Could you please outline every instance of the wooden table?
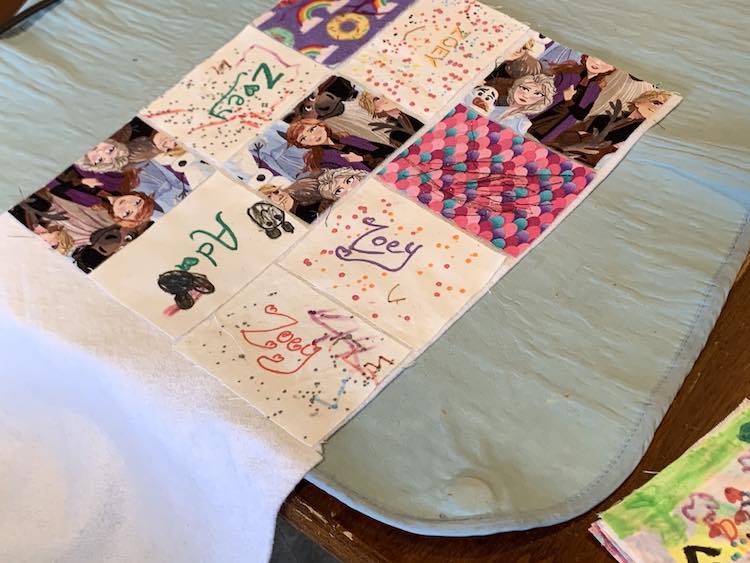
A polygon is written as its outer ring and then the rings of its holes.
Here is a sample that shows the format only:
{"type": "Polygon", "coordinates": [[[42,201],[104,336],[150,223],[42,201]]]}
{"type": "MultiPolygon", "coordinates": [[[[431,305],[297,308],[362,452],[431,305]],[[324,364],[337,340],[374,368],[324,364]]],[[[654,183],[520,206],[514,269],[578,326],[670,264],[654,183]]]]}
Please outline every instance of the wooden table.
{"type": "Polygon", "coordinates": [[[524,563],[581,562],[592,563],[613,561],[587,531],[597,514],[645,483],[723,419],[750,393],[750,273],[747,260],[739,276],[707,344],[667,413],[642,461],[622,486],[607,499],[589,512],[571,521],[551,527],[484,537],[448,538],[418,536],[383,524],[353,510],[304,480],[286,501],[280,512],[288,521],[343,561],[360,563],[381,562],[483,562],[524,563]]]}
{"type": "Polygon", "coordinates": [[[24,4],[27,0],[3,0],[0,3],[0,24],[11,18],[24,4]]]}

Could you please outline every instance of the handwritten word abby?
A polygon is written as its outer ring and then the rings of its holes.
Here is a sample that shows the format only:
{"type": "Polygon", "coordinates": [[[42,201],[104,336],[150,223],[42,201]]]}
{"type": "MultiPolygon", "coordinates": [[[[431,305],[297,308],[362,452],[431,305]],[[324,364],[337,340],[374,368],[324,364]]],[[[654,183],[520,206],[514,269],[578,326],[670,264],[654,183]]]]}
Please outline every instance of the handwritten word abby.
{"type": "Polygon", "coordinates": [[[269,304],[264,307],[264,312],[271,317],[271,327],[262,329],[242,329],[240,332],[245,341],[252,346],[265,350],[274,350],[273,354],[261,354],[256,359],[256,363],[263,369],[272,373],[282,375],[292,375],[299,371],[304,365],[322,349],[315,341],[306,344],[292,331],[288,329],[298,324],[298,320],[291,316],[279,312],[277,305],[269,304]]]}
{"type": "Polygon", "coordinates": [[[424,56],[431,62],[434,67],[438,67],[438,61],[442,61],[445,57],[449,55],[452,50],[457,47],[461,40],[469,36],[470,32],[463,32],[460,28],[458,24],[456,24],[455,29],[452,30],[448,36],[443,38],[439,43],[430,53],[424,56]]]}
{"type": "Polygon", "coordinates": [[[209,111],[209,115],[225,121],[239,108],[245,105],[246,101],[256,95],[262,88],[262,82],[257,79],[262,74],[265,81],[265,86],[268,90],[272,90],[284,74],[280,73],[274,76],[272,71],[266,63],[261,63],[254,72],[251,77],[250,72],[243,71],[238,74],[228,89],[217,102],[213,105],[209,111]]]}
{"type": "Polygon", "coordinates": [[[363,262],[371,264],[391,272],[397,272],[404,268],[411,258],[422,248],[421,244],[416,246],[414,242],[409,242],[401,248],[402,243],[398,240],[390,240],[380,232],[389,228],[385,225],[378,225],[374,217],[366,217],[362,219],[362,223],[372,228],[351,242],[347,247],[339,246],[335,249],[335,255],[341,260],[351,262],[363,262]]]}
{"type": "MultiPolygon", "coordinates": [[[[211,263],[215,267],[219,265],[213,255],[217,245],[231,251],[236,251],[238,248],[238,241],[237,237],[229,226],[222,218],[222,212],[218,211],[215,217],[215,220],[221,228],[216,234],[203,229],[196,229],[189,233],[189,238],[194,241],[203,240],[195,251],[195,254],[200,255],[211,263]]],[[[193,267],[200,263],[200,259],[194,256],[183,257],[182,262],[174,267],[184,271],[188,271],[193,267]]]]}

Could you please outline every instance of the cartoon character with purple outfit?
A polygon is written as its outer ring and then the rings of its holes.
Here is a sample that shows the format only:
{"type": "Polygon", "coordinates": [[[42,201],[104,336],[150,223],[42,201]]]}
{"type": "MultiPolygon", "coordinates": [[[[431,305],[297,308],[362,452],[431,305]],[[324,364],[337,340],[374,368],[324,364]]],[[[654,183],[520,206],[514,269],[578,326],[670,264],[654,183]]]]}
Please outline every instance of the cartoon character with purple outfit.
{"type": "Polygon", "coordinates": [[[333,132],[325,122],[312,118],[304,118],[291,123],[286,134],[287,141],[289,145],[309,150],[304,157],[305,171],[311,171],[323,169],[347,167],[359,170],[371,171],[375,167],[393,151],[393,147],[371,142],[362,138],[341,132],[333,132]]]}
{"type": "Polygon", "coordinates": [[[554,65],[550,65],[550,71],[555,77],[556,94],[550,107],[541,113],[531,118],[532,124],[528,132],[544,143],[550,143],[556,140],[558,136],[576,124],[586,119],[594,103],[597,99],[606,83],[606,77],[617,69],[613,66],[593,56],[583,54],[580,63],[571,62],[554,65]]]}

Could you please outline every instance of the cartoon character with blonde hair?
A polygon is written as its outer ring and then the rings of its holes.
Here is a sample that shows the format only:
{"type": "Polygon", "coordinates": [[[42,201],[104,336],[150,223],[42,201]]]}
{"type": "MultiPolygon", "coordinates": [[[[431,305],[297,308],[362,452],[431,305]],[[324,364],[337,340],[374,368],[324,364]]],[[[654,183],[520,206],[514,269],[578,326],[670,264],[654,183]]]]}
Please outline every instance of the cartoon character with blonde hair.
{"type": "Polygon", "coordinates": [[[625,109],[621,100],[611,101],[608,113],[592,117],[562,133],[551,146],[567,154],[592,166],[596,166],[602,158],[618,149],[619,145],[627,140],[646,120],[651,118],[661,110],[671,96],[670,92],[654,89],[643,93],[628,103],[625,109]]]}
{"type": "Polygon", "coordinates": [[[535,74],[521,77],[515,80],[508,91],[506,105],[496,107],[490,112],[489,117],[498,122],[504,127],[512,129],[520,134],[525,134],[531,126],[531,122],[528,116],[538,113],[546,108],[552,101],[556,91],[553,78],[545,74],[535,74]]]}

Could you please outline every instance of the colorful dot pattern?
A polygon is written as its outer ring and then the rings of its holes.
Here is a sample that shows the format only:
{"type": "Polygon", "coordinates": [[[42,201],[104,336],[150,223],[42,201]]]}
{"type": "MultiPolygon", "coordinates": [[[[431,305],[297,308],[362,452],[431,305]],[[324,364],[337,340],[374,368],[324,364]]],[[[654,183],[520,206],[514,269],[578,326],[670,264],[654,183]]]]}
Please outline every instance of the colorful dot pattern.
{"type": "Polygon", "coordinates": [[[503,263],[504,256],[434,216],[372,178],[366,180],[344,200],[282,260],[281,265],[326,293],[333,296],[389,334],[416,348],[426,345],[470,300],[484,289],[503,263]],[[353,244],[356,249],[345,261],[339,247],[350,248],[353,244]],[[409,258],[407,248],[414,254],[409,258]]]}
{"type": "Polygon", "coordinates": [[[552,225],[563,210],[574,202],[594,179],[594,170],[571,160],[536,142],[479,115],[477,111],[458,104],[448,115],[401,153],[381,171],[381,178],[427,208],[449,220],[462,229],[485,240],[514,257],[522,254],[546,230],[552,225]]]}
{"type": "Polygon", "coordinates": [[[475,80],[482,70],[526,31],[528,27],[473,0],[420,0],[407,10],[389,27],[385,29],[372,41],[367,44],[342,66],[342,72],[381,92],[403,106],[424,117],[432,116],[443,107],[447,100],[468,83],[475,80]]]}
{"type": "Polygon", "coordinates": [[[178,346],[188,357],[209,371],[251,403],[255,408],[303,442],[315,445],[349,416],[393,374],[408,353],[408,349],[278,267],[273,265],[187,336],[178,346]],[[274,307],[275,314],[269,314],[268,307],[274,307]]]}
{"type": "Polygon", "coordinates": [[[173,136],[205,157],[222,162],[233,155],[265,126],[282,116],[290,100],[299,100],[327,75],[327,70],[303,55],[285,47],[254,28],[249,27],[188,74],[171,89],[143,110],[142,115],[160,129],[173,136]],[[273,85],[269,88],[267,73],[258,70],[263,62],[267,65],[273,85]],[[221,118],[212,114],[212,109],[221,114],[221,118]]]}

